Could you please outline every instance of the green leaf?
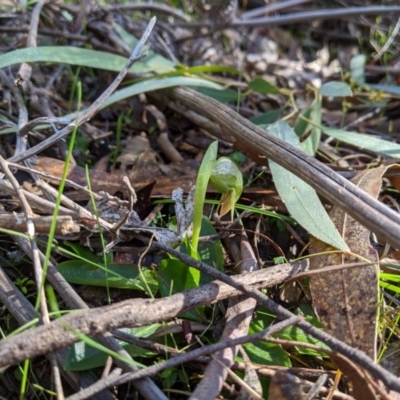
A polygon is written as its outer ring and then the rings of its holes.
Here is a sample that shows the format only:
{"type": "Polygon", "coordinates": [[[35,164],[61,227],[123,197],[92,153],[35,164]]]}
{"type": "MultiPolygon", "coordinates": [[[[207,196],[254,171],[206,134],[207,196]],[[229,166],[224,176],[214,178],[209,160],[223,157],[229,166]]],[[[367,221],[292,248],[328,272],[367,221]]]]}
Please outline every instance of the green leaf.
{"type": "Polygon", "coordinates": [[[192,257],[196,258],[197,254],[198,242],[200,234],[203,215],[203,208],[208,185],[215,163],[218,151],[218,142],[216,141],[211,143],[204,156],[199,169],[196,180],[194,207],[193,228],[193,232],[191,244],[191,253],[192,257]]]}
{"type": "Polygon", "coordinates": [[[182,262],[174,258],[168,258],[161,261],[158,270],[158,278],[160,286],[160,291],[162,296],[165,297],[169,296],[174,293],[178,293],[199,286],[200,280],[200,271],[194,268],[188,266],[182,262]]]}
{"type": "MultiPolygon", "coordinates": [[[[104,256],[103,255],[99,256],[95,254],[95,252],[89,248],[78,243],[65,241],[64,240],[63,245],[70,248],[77,256],[83,260],[87,260],[90,264],[90,262],[97,264],[102,264],[104,260],[104,256]]],[[[107,264],[112,263],[113,259],[113,255],[112,253],[108,253],[106,254],[107,264]]]]}
{"type": "MultiPolygon", "coordinates": [[[[167,297],[172,294],[179,293],[192,288],[199,287],[201,274],[197,269],[190,267],[178,260],[171,257],[161,261],[159,265],[157,277],[161,295],[163,297],[167,297]]],[[[204,307],[199,307],[194,311],[190,311],[181,315],[181,317],[197,321],[202,321],[204,307]]]]}
{"type": "Polygon", "coordinates": [[[362,54],[358,54],[352,58],[350,62],[350,66],[351,78],[358,84],[362,86],[365,82],[365,78],[364,69],[366,60],[366,56],[362,54]]]}
{"type": "Polygon", "coordinates": [[[400,86],[394,84],[390,85],[384,84],[368,84],[366,86],[374,90],[381,91],[398,96],[400,96],[400,86]]]}
{"type": "MultiPolygon", "coordinates": [[[[76,371],[82,371],[104,366],[108,356],[107,354],[81,341],[72,345],[67,355],[64,366],[65,370],[76,371]]],[[[144,349],[127,343],[122,341],[118,341],[122,346],[133,358],[142,357],[147,358],[155,356],[156,353],[144,349]]],[[[150,325],[138,328],[123,328],[121,330],[136,337],[147,337],[154,333],[161,325],[159,324],[150,325]]]]}
{"type": "Polygon", "coordinates": [[[280,108],[280,109],[273,110],[265,113],[260,114],[256,116],[249,118],[250,121],[257,125],[270,124],[274,122],[280,115],[283,111],[284,110],[280,108]]]}
{"type": "Polygon", "coordinates": [[[270,83],[264,79],[260,77],[257,77],[254,79],[248,84],[249,88],[258,93],[265,94],[279,94],[280,90],[274,85],[270,83]]]}
{"type": "Polygon", "coordinates": [[[214,83],[215,87],[209,86],[203,84],[202,86],[190,85],[192,86],[196,86],[192,88],[200,93],[210,97],[218,101],[225,103],[236,102],[240,100],[241,96],[240,92],[228,88],[222,89],[221,86],[215,84],[214,83]]]}
{"type": "Polygon", "coordinates": [[[178,86],[194,86],[198,88],[202,86],[215,89],[217,91],[221,89],[221,86],[207,80],[198,78],[192,78],[179,76],[177,77],[173,77],[157,79],[153,78],[136,83],[114,92],[101,107],[102,110],[114,103],[120,102],[122,100],[146,92],[178,86]]]}
{"type": "Polygon", "coordinates": [[[320,142],[321,134],[320,123],[321,125],[321,102],[317,97],[308,108],[298,118],[294,127],[294,130],[298,137],[301,138],[307,135],[311,130],[311,134],[301,143],[301,147],[303,151],[312,156],[316,154],[320,142]]]}
{"type": "Polygon", "coordinates": [[[352,96],[352,91],[349,85],[343,82],[332,81],[324,84],[323,84],[319,90],[320,94],[324,96],[337,97],[341,97],[352,96]]]}
{"type": "MultiPolygon", "coordinates": [[[[25,62],[30,63],[34,62],[51,63],[57,63],[75,65],[118,72],[123,68],[127,61],[127,59],[121,56],[101,51],[80,48],[69,46],[48,46],[44,47],[32,47],[15,50],[7,53],[3,53],[0,58],[0,69],[9,66],[25,62]]],[[[159,61],[156,55],[150,55],[143,60],[134,64],[130,71],[133,73],[168,72],[172,70],[171,66],[159,61]]]]}
{"type": "Polygon", "coordinates": [[[322,131],[331,136],[339,140],[357,147],[361,149],[367,149],[376,153],[382,153],[394,158],[400,158],[400,144],[381,139],[370,135],[354,132],[337,129],[322,127],[322,131]]]}
{"type": "Polygon", "coordinates": [[[264,342],[256,342],[254,343],[247,343],[243,344],[243,347],[252,362],[262,365],[272,365],[290,367],[292,366],[290,359],[286,351],[282,349],[282,347],[276,344],[264,342]]]}
{"type": "MultiPolygon", "coordinates": [[[[69,283],[96,286],[124,289],[129,289],[147,291],[147,287],[143,281],[138,266],[131,264],[109,264],[106,269],[100,265],[97,268],[80,260],[68,260],[57,265],[57,269],[61,274],[69,283]]],[[[158,284],[154,276],[154,272],[148,269],[142,268],[143,276],[152,293],[155,294],[158,289],[158,284]]]]}
{"type": "MultiPolygon", "coordinates": [[[[198,252],[200,260],[212,267],[216,268],[221,271],[225,270],[224,269],[224,260],[223,247],[221,242],[219,239],[211,242],[199,242],[198,248],[198,252]]],[[[217,232],[212,224],[209,219],[203,216],[200,234],[200,237],[207,236],[215,235],[217,232]]],[[[214,279],[206,274],[200,272],[200,280],[199,284],[202,285],[210,282],[214,279]]],[[[188,248],[184,245],[180,247],[180,251],[185,254],[188,254],[188,248]]]]}
{"type": "MultiPolygon", "coordinates": [[[[286,205],[290,213],[296,220],[301,225],[308,230],[310,234],[340,250],[349,251],[348,247],[342,238],[329,217],[319,199],[314,189],[302,180],[273,161],[269,160],[269,164],[274,180],[277,191],[286,205]]],[[[297,136],[293,130],[285,123],[281,121],[269,127],[269,132],[295,147],[300,148],[300,144],[297,136]]]]}

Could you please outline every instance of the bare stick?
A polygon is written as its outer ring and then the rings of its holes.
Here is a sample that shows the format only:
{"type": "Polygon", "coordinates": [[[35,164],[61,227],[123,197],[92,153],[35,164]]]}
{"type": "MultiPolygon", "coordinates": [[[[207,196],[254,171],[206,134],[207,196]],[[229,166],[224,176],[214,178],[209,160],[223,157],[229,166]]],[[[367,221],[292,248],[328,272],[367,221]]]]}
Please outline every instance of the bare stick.
{"type": "MultiPolygon", "coordinates": [[[[100,391],[112,386],[120,385],[131,381],[137,379],[141,376],[153,376],[166,369],[176,366],[200,356],[216,352],[225,348],[235,346],[239,344],[261,340],[268,336],[296,323],[297,317],[294,317],[278,323],[258,333],[230,340],[218,342],[218,343],[200,348],[168,360],[162,363],[156,364],[134,373],[128,373],[113,379],[105,379],[97,383],[90,388],[90,392],[93,393],[93,389],[96,384],[97,390],[100,391]]],[[[85,393],[86,389],[84,389],[73,396],[69,396],[66,400],[82,400],[87,398],[85,393]]]]}
{"type": "MultiPolygon", "coordinates": [[[[0,155],[0,165],[1,167],[13,186],[19,198],[21,204],[25,212],[26,218],[26,228],[30,242],[31,252],[31,257],[33,264],[34,273],[37,291],[37,295],[39,300],[39,305],[41,312],[41,321],[45,324],[49,324],[50,320],[44,288],[44,276],[36,240],[35,239],[35,226],[32,219],[33,219],[34,215],[30,206],[17,180],[9,169],[5,160],[0,155]]],[[[57,399],[62,400],[64,397],[60,373],[55,355],[53,354],[49,357],[54,376],[54,383],[57,390],[57,399]]]]}
{"type": "MultiPolygon", "coordinates": [[[[180,293],[165,298],[153,300],[149,299],[135,299],[127,300],[108,306],[73,313],[62,318],[62,323],[58,320],[51,323],[51,328],[43,326],[28,330],[0,342],[0,369],[22,361],[74,343],[80,340],[71,331],[64,329],[66,325],[87,335],[97,335],[107,331],[113,331],[121,327],[133,327],[147,325],[175,317],[183,312],[205,304],[211,304],[226,298],[239,295],[241,292],[228,285],[217,281],[180,293]]],[[[277,266],[232,278],[233,282],[241,284],[245,283],[260,287],[266,287],[274,285],[291,276],[307,268],[308,263],[304,261],[297,263],[277,266]]],[[[86,305],[78,296],[78,300],[68,301],[76,308],[82,308],[86,305]]],[[[56,283],[53,274],[60,274],[53,268],[49,268],[48,278],[52,284],[56,283]]],[[[57,290],[61,292],[62,287],[58,286],[57,290]]],[[[75,291],[72,296],[77,297],[75,291]]]]}

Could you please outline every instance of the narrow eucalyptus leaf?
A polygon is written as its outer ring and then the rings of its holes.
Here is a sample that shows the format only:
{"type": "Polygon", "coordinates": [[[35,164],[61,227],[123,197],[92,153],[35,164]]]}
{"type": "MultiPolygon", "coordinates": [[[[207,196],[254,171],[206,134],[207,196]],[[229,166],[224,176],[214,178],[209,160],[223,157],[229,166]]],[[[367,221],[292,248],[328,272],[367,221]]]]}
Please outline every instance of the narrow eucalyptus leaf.
{"type": "MultiPolygon", "coordinates": [[[[315,237],[341,250],[349,251],[348,247],[342,238],[329,217],[319,199],[314,189],[302,180],[273,161],[269,160],[269,164],[274,180],[277,191],[285,203],[290,213],[296,220],[301,225],[306,229],[315,237]]],[[[299,139],[293,129],[284,122],[281,121],[269,127],[269,132],[283,140],[300,149],[299,139]]]]}

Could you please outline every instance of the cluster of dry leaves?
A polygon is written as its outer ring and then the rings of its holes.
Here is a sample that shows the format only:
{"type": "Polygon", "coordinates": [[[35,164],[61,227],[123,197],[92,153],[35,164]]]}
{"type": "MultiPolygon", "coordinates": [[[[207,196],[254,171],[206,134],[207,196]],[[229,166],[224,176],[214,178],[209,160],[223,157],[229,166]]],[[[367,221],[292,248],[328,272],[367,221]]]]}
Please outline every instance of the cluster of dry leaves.
{"type": "MultiPolygon", "coordinates": [[[[396,346],[398,301],[392,292],[378,292],[379,247],[387,246],[384,257],[396,260],[400,241],[400,218],[397,212],[398,169],[393,160],[322,137],[317,156],[312,157],[271,135],[248,119],[279,110],[274,116],[293,122],[311,104],[313,91],[326,81],[345,79],[352,57],[359,52],[373,52],[364,79],[381,84],[400,71],[395,64],[398,51],[396,6],[386,5],[386,10],[355,1],[350,5],[334,4],[337,14],[315,2],[294,0],[259,5],[256,1],[182,4],[182,11],[162,3],[99,6],[85,0],[79,5],[40,1],[30,10],[9,5],[0,12],[0,58],[16,49],[46,46],[86,46],[130,59],[117,77],[99,68],[77,70],[65,64],[15,64],[0,70],[1,166],[0,192],[3,209],[0,218],[3,241],[0,270],[0,300],[15,320],[3,329],[6,336],[19,326],[38,318],[39,324],[0,341],[0,369],[8,369],[0,378],[0,396],[14,398],[21,385],[11,372],[26,359],[35,360],[28,396],[37,394],[33,378],[44,388],[54,390],[59,398],[77,399],[92,398],[190,398],[194,399],[231,398],[310,399],[314,398],[371,399],[396,397],[400,391],[397,363],[389,356],[384,368],[376,361],[385,346],[396,346]],[[154,206],[154,199],[169,199],[176,188],[184,189],[173,194],[177,216],[183,215],[182,193],[189,193],[204,151],[216,137],[220,142],[220,154],[230,154],[236,150],[248,156],[241,166],[249,183],[239,203],[263,206],[271,211],[287,213],[286,205],[275,190],[268,167],[268,158],[281,165],[311,185],[329,206],[329,215],[351,252],[342,253],[286,222],[281,230],[266,217],[248,212],[242,215],[243,227],[225,220],[215,222],[225,246],[227,275],[174,249],[189,227],[188,221],[178,221],[179,233],[153,224],[157,213],[168,210],[162,205],[154,206]],[[64,239],[87,246],[94,252],[114,252],[114,262],[154,266],[165,253],[217,280],[164,298],[148,299],[131,292],[126,300],[120,291],[110,306],[98,301],[103,289],[95,293],[97,308],[88,309],[79,287],[70,285],[55,267],[66,257],[56,249],[46,255],[46,240],[55,219],[55,245],[64,239]],[[207,74],[206,65],[225,65],[216,81],[245,94],[250,80],[259,75],[283,91],[266,95],[251,91],[232,106],[185,87],[155,91],[124,99],[102,111],[101,106],[124,79],[139,77],[128,72],[141,54],[145,40],[152,50],[174,63],[199,67],[199,74],[207,74]],[[113,353],[99,378],[98,371],[73,372],[63,369],[68,347],[82,339],[83,335],[95,338],[113,353]],[[218,303],[222,329],[215,344],[192,343],[193,333],[207,331],[207,326],[176,319],[193,309],[218,303]],[[293,368],[252,363],[241,345],[259,340],[279,344],[293,356],[293,368]],[[158,336],[183,332],[182,350],[128,334],[120,328],[144,326],[164,322],[158,336]],[[44,264],[46,281],[54,288],[65,309],[76,310],[60,318],[50,317],[42,282],[44,264]],[[140,369],[118,339],[158,354],[158,362],[140,369]],[[190,385],[177,384],[173,389],[163,387],[162,371],[187,363],[190,385]],[[274,324],[251,336],[248,331],[258,303],[276,315],[274,324]],[[271,336],[292,325],[329,347],[280,339],[271,336]],[[289,305],[311,302],[324,328],[323,332],[289,309],[289,305]],[[17,283],[26,277],[34,279],[37,287],[28,293],[40,301],[39,313],[17,283]],[[296,353],[301,346],[331,357],[327,368],[317,356],[312,361],[296,353]],[[133,53],[123,40],[116,26],[142,39],[133,53]],[[75,75],[83,82],[82,107],[72,99],[75,75]],[[69,165],[67,140],[77,126],[79,138],[69,165]],[[68,181],[55,218],[57,189],[65,170],[68,181]],[[305,260],[259,269],[272,264],[275,257],[293,259],[308,253],[311,257],[305,260]],[[269,389],[262,388],[260,378],[269,378],[269,389]],[[84,110],[72,118],[64,115],[79,108],[84,110]],[[24,252],[30,261],[15,261],[24,252]],[[388,52],[392,66],[383,68],[388,52]],[[159,16],[158,22],[148,22],[153,14],[159,16]],[[309,287],[300,280],[311,276],[309,287]],[[377,234],[372,246],[369,233],[377,234]],[[241,380],[234,371],[245,371],[241,380]],[[100,229],[107,243],[99,241],[100,229]],[[123,150],[113,156],[119,144],[123,150]],[[83,165],[92,165],[87,173],[83,165]],[[234,361],[239,353],[243,361],[234,361]]],[[[328,126],[339,126],[397,141],[397,95],[355,92],[354,97],[324,99],[321,119],[328,126]]],[[[195,68],[181,74],[195,74],[195,68]]]]}

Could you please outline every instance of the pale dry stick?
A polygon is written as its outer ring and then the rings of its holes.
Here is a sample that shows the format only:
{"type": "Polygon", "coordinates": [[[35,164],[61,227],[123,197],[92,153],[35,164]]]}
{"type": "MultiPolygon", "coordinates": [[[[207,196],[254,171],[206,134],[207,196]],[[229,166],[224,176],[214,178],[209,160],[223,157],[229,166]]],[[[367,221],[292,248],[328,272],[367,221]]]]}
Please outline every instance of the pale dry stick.
{"type": "MultiPolygon", "coordinates": [[[[355,349],[339,340],[315,327],[299,317],[296,325],[305,332],[324,343],[332,349],[349,358],[350,360],[366,369],[374,378],[379,379],[391,390],[400,391],[400,379],[380,366],[375,364],[373,360],[360,350],[355,349]]],[[[251,287],[237,282],[227,275],[205,264],[175,250],[159,243],[153,242],[152,249],[164,251],[175,257],[189,266],[193,267],[210,276],[227,284],[257,300],[261,304],[271,311],[280,319],[292,318],[295,315],[280,305],[276,303],[257,289],[251,287]]],[[[143,242],[149,239],[142,237],[143,242]]]]}
{"type": "Polygon", "coordinates": [[[244,27],[267,26],[300,23],[309,21],[322,20],[339,19],[340,17],[368,15],[400,14],[400,6],[366,6],[364,7],[352,7],[334,8],[318,10],[310,10],[271,17],[250,19],[245,20],[237,19],[231,25],[231,27],[244,27]]]}
{"type": "MultiPolygon", "coordinates": [[[[48,262],[47,279],[71,309],[89,309],[88,305],[84,302],[76,292],[58,271],[51,262],[48,262]]],[[[153,400],[167,400],[165,396],[152,380],[146,378],[135,383],[136,388],[146,399],[153,400]]],[[[106,329],[99,332],[97,338],[103,345],[118,353],[122,357],[127,360],[131,359],[130,355],[106,329]]],[[[125,363],[118,359],[115,359],[115,363],[122,368],[125,372],[130,371],[136,371],[137,367],[131,364],[125,363]]],[[[29,255],[29,246],[27,240],[21,237],[15,236],[15,240],[19,243],[20,247],[29,255]]],[[[39,346],[52,346],[58,339],[57,334],[46,337],[45,342],[39,343],[39,346]]],[[[34,338],[30,336],[27,340],[26,345],[30,346],[34,338]]],[[[44,255],[40,252],[41,261],[44,262],[44,255]]],[[[71,344],[78,341],[76,337],[71,344]]],[[[59,348],[66,347],[61,345],[59,348]]],[[[66,327],[63,325],[63,329],[66,327]]]]}
{"type": "MultiPolygon", "coordinates": [[[[0,213],[0,228],[23,233],[26,232],[26,217],[22,214],[0,213]]],[[[67,215],[60,215],[56,218],[55,235],[65,235],[80,233],[80,227],[76,224],[71,216],[67,215]]],[[[31,220],[35,228],[35,233],[48,234],[51,226],[55,217],[53,216],[40,216],[34,215],[31,220]]]]}
{"type": "Polygon", "coordinates": [[[99,96],[90,107],[81,113],[79,113],[75,121],[71,122],[65,127],[55,134],[42,142],[26,151],[25,153],[11,157],[8,161],[13,162],[18,162],[37,154],[55,143],[69,134],[75,129],[91,118],[105,101],[112,94],[122,81],[134,63],[145,57],[147,53],[140,55],[139,54],[144,45],[151,33],[156,21],[154,16],[149,22],[142,36],[128,60],[124,67],[107,89],[99,96]]]}
{"type": "MultiPolygon", "coordinates": [[[[213,355],[213,359],[207,366],[204,372],[204,376],[195,389],[190,397],[191,400],[205,400],[217,398],[222,388],[223,383],[226,379],[230,368],[238,351],[238,347],[231,347],[222,350],[213,355]]],[[[229,299],[229,302],[225,317],[226,321],[220,341],[224,341],[235,338],[246,336],[248,331],[255,308],[257,304],[256,300],[243,296],[229,299]]],[[[252,272],[258,269],[254,254],[248,241],[245,231],[242,231],[240,239],[240,255],[234,259],[235,263],[239,264],[241,274],[252,272]]]]}
{"type": "Polygon", "coordinates": [[[241,14],[238,20],[248,20],[257,17],[261,15],[269,14],[282,11],[283,10],[295,6],[310,2],[310,0],[288,0],[284,2],[273,3],[265,6],[255,8],[255,9],[247,11],[241,14]]]}
{"type": "MultiPolygon", "coordinates": [[[[44,213],[53,213],[55,209],[55,204],[32,193],[22,188],[22,191],[29,202],[35,209],[39,210],[44,213]]],[[[5,180],[0,178],[0,189],[3,191],[12,195],[15,195],[15,191],[10,182],[5,181],[5,180]]],[[[59,215],[68,215],[72,217],[76,217],[76,212],[72,210],[72,211],[68,209],[61,206],[59,209],[59,215]]],[[[41,183],[38,181],[38,185],[41,183]]]]}
{"type": "MultiPolygon", "coordinates": [[[[261,340],[272,334],[276,333],[289,326],[294,325],[298,317],[292,317],[292,318],[282,321],[258,333],[222,342],[222,341],[215,344],[199,348],[187,353],[173,358],[161,363],[159,363],[143,369],[137,372],[124,374],[116,379],[106,379],[97,383],[91,387],[91,393],[99,391],[109,387],[116,386],[136,380],[141,376],[153,376],[168,368],[174,367],[186,362],[193,360],[197,357],[216,352],[226,348],[235,346],[252,341],[261,340]],[[96,391],[94,391],[94,387],[96,384],[96,391]]],[[[86,393],[86,388],[80,392],[67,398],[67,400],[83,400],[87,398],[86,393]]]]}
{"type": "MultiPolygon", "coordinates": [[[[19,290],[9,278],[1,266],[0,267],[0,300],[19,323],[21,325],[27,324],[34,319],[36,311],[32,305],[19,290]]],[[[82,387],[86,387],[91,385],[98,380],[94,373],[85,372],[77,373],[62,369],[61,372],[64,377],[73,389],[78,390],[82,387]]],[[[54,353],[47,353],[45,357],[49,358],[54,354],[59,364],[64,366],[68,352],[68,348],[58,350],[54,353]]],[[[115,397],[107,390],[97,394],[95,398],[97,400],[115,400],[115,397]]]]}
{"type": "MultiPolygon", "coordinates": [[[[261,376],[271,378],[275,375],[277,371],[282,372],[289,373],[296,376],[296,384],[300,385],[311,388],[314,387],[314,382],[311,382],[307,379],[314,379],[320,377],[322,374],[331,376],[334,375],[333,371],[327,371],[314,369],[314,370],[300,368],[267,366],[256,364],[257,365],[251,364],[256,373],[261,376]]],[[[187,353],[184,351],[180,351],[175,348],[170,347],[148,340],[137,338],[123,331],[113,331],[114,336],[120,340],[158,353],[161,355],[169,354],[169,357],[174,357],[180,354],[187,353]]],[[[354,398],[340,392],[336,391],[334,393],[334,398],[340,400],[354,400],[354,398]]],[[[245,363],[235,361],[232,366],[232,370],[245,371],[246,366],[245,363]]],[[[198,362],[208,364],[210,360],[210,357],[204,356],[195,358],[194,362],[198,362]]],[[[322,396],[328,394],[328,389],[320,386],[319,391],[322,396]]]]}
{"type": "MultiPolygon", "coordinates": [[[[95,336],[107,331],[113,331],[122,327],[134,327],[152,324],[174,318],[184,312],[200,306],[213,303],[234,296],[240,295],[241,291],[219,281],[214,282],[160,299],[131,299],[107,306],[83,311],[78,311],[63,317],[62,322],[55,320],[48,326],[40,326],[21,333],[0,342],[0,369],[54,350],[73,344],[79,340],[70,330],[66,330],[65,325],[86,335],[95,336]]],[[[252,285],[258,289],[275,285],[292,276],[308,268],[308,263],[304,261],[298,263],[281,265],[261,270],[232,278],[233,282],[239,282],[252,285]]],[[[61,295],[71,308],[88,308],[82,300],[51,264],[47,276],[49,281],[61,295]]],[[[22,242],[21,247],[25,250],[25,246],[22,242]]]]}
{"type": "MultiPolygon", "coordinates": [[[[31,250],[30,257],[33,263],[33,267],[37,292],[37,296],[39,300],[39,307],[41,312],[40,319],[44,324],[49,324],[50,320],[44,287],[44,275],[39,255],[39,251],[35,237],[35,226],[32,220],[34,215],[30,206],[24,195],[18,182],[8,167],[7,163],[0,154],[0,165],[3,171],[12,184],[19,199],[22,207],[25,211],[27,236],[28,236],[31,250]]],[[[57,361],[54,355],[50,355],[49,358],[52,366],[54,383],[58,400],[64,399],[64,393],[61,380],[60,371],[58,367],[57,361]]]]}
{"type": "MultiPolygon", "coordinates": [[[[232,380],[233,381],[239,386],[241,387],[241,392],[242,390],[253,400],[264,400],[264,398],[253,388],[241,378],[237,375],[229,368],[224,365],[219,359],[217,359],[211,354],[212,360],[220,364],[223,368],[227,369],[227,373],[232,380]]],[[[219,353],[221,352],[220,350],[219,353]]]]}
{"type": "MultiPolygon", "coordinates": [[[[305,399],[303,400],[311,400],[315,398],[320,392],[321,386],[322,388],[325,384],[328,378],[328,375],[326,374],[322,374],[317,380],[314,384],[310,389],[305,399]]],[[[333,391],[332,394],[332,398],[334,394],[334,392],[333,391]]]]}
{"type": "MultiPolygon", "coordinates": [[[[63,179],[50,174],[46,172],[36,170],[32,168],[28,168],[19,164],[11,162],[7,164],[12,168],[18,169],[22,171],[28,172],[32,172],[41,177],[46,178],[52,182],[60,183],[63,179]]],[[[66,179],[64,181],[67,186],[83,192],[89,195],[90,198],[92,195],[95,200],[100,200],[102,197],[96,193],[90,190],[86,187],[84,187],[70,180],[66,179]]]]}
{"type": "Polygon", "coordinates": [[[324,197],[332,202],[369,229],[382,237],[395,248],[400,247],[400,215],[333,171],[328,167],[314,158],[297,149],[250,122],[220,102],[187,88],[177,88],[171,92],[173,97],[185,105],[211,119],[218,122],[221,128],[219,137],[234,143],[234,147],[248,155],[257,163],[266,164],[266,158],[271,159],[306,182],[324,197]]]}
{"type": "MultiPolygon", "coordinates": [[[[244,20],[240,19],[236,19],[227,26],[231,28],[244,27],[272,26],[292,24],[315,21],[318,20],[326,20],[337,19],[341,17],[367,15],[400,14],[400,6],[366,6],[364,7],[352,7],[336,8],[316,10],[309,10],[302,12],[297,12],[269,17],[264,17],[244,20]]],[[[212,23],[205,21],[206,22],[174,23],[174,26],[187,28],[190,29],[196,29],[200,27],[212,28],[212,23]]]]}
{"type": "MultiPolygon", "coordinates": [[[[37,47],[37,34],[39,22],[40,13],[45,3],[45,0],[39,0],[36,4],[30,16],[30,25],[27,37],[26,46],[28,48],[37,47]]],[[[23,62],[20,67],[18,74],[18,79],[19,85],[23,88],[24,92],[27,88],[27,85],[31,78],[32,71],[32,67],[27,63],[23,62]]]]}

